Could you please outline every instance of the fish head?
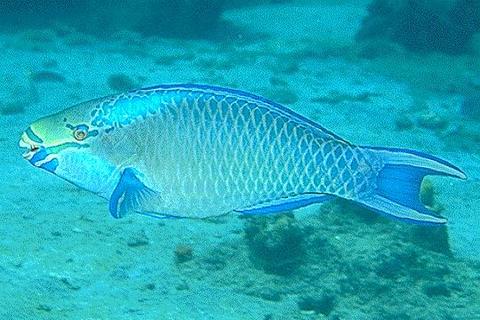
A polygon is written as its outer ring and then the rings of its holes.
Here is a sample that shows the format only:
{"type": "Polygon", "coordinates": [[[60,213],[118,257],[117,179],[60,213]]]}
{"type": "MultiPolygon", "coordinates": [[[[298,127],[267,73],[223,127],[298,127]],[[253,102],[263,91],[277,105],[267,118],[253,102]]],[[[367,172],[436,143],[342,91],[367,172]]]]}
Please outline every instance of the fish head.
{"type": "Polygon", "coordinates": [[[55,114],[41,118],[31,124],[23,133],[19,142],[19,146],[24,149],[23,157],[34,166],[48,171],[76,185],[93,192],[100,193],[105,187],[106,181],[110,178],[115,167],[97,153],[94,147],[97,142],[100,130],[91,124],[91,117],[92,108],[96,105],[95,100],[79,104],[55,114]]]}

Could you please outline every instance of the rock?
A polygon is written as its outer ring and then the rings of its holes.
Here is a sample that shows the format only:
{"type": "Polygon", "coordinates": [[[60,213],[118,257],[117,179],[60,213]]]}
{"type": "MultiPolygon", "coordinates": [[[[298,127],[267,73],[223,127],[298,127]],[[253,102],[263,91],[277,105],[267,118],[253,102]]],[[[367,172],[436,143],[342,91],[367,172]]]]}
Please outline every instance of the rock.
{"type": "Polygon", "coordinates": [[[335,297],[330,294],[325,293],[321,294],[302,296],[297,303],[300,310],[308,312],[312,311],[317,314],[322,314],[327,316],[331,313],[335,306],[335,297]]]}

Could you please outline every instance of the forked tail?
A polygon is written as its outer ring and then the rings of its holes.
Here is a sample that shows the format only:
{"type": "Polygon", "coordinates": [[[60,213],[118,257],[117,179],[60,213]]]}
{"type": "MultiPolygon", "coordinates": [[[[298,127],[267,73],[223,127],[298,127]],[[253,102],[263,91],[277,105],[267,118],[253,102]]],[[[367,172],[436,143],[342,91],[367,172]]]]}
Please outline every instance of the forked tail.
{"type": "Polygon", "coordinates": [[[427,175],[440,175],[466,179],[466,175],[460,169],[444,160],[419,152],[411,150],[391,148],[387,148],[365,147],[373,152],[382,159],[384,165],[377,177],[375,194],[359,201],[363,205],[377,212],[391,216],[398,219],[421,224],[442,224],[446,223],[446,219],[436,216],[421,203],[420,198],[420,188],[423,178],[427,175]]]}

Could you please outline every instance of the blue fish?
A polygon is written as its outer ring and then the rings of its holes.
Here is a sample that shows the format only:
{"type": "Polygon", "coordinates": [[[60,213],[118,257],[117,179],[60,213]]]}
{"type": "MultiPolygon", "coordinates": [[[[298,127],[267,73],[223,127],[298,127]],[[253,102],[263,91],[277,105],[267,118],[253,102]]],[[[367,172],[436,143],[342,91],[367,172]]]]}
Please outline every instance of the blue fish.
{"type": "Polygon", "coordinates": [[[201,218],[219,216],[234,212],[245,214],[262,214],[286,211],[329,200],[336,197],[350,200],[378,212],[401,220],[430,224],[444,224],[446,220],[425,208],[419,200],[419,187],[425,175],[440,175],[467,179],[459,168],[439,158],[413,150],[353,145],[325,128],[285,107],[261,97],[237,90],[205,85],[175,84],[145,88],[82,103],[34,122],[21,136],[20,146],[27,149],[24,156],[32,165],[46,170],[108,200],[110,214],[115,218],[120,218],[132,212],[158,217],[178,217],[201,218]]]}

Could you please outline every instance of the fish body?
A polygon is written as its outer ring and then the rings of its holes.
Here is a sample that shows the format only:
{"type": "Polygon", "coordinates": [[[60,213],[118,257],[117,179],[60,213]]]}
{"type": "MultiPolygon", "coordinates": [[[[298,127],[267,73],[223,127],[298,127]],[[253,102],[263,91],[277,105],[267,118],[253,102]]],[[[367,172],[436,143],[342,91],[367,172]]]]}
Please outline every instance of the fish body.
{"type": "Polygon", "coordinates": [[[424,208],[418,197],[420,183],[425,175],[434,174],[465,178],[463,171],[443,160],[412,150],[355,146],[310,120],[278,104],[258,96],[236,90],[203,85],[162,85],[89,101],[33,123],[23,134],[20,145],[29,149],[24,156],[32,163],[109,200],[109,212],[118,219],[131,211],[159,217],[166,216],[201,218],[223,215],[232,212],[251,214],[271,213],[289,210],[338,197],[351,200],[374,210],[404,220],[434,224],[446,222],[424,208]]]}

